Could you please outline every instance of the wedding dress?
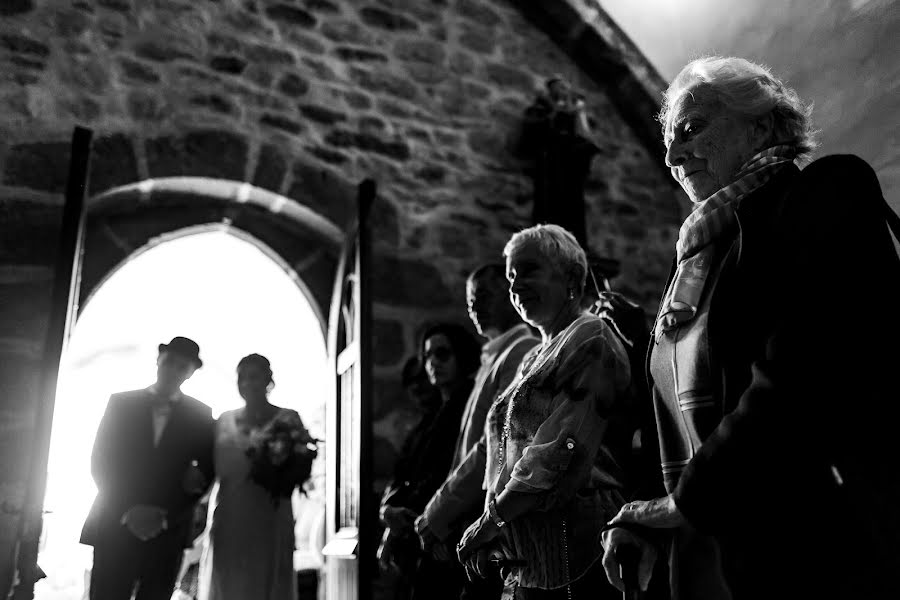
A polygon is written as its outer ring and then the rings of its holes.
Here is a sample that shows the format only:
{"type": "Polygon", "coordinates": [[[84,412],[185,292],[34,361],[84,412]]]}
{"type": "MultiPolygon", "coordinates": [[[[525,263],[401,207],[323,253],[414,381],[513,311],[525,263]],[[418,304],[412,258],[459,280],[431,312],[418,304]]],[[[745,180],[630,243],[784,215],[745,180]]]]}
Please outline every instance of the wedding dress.
{"type": "Polygon", "coordinates": [[[210,506],[211,524],[208,528],[208,540],[201,561],[198,600],[295,600],[297,584],[293,566],[294,536],[294,519],[290,498],[282,498],[276,505],[267,491],[249,479],[250,462],[246,454],[253,431],[238,425],[243,409],[224,412],[216,423],[215,456],[216,484],[210,506]]]}

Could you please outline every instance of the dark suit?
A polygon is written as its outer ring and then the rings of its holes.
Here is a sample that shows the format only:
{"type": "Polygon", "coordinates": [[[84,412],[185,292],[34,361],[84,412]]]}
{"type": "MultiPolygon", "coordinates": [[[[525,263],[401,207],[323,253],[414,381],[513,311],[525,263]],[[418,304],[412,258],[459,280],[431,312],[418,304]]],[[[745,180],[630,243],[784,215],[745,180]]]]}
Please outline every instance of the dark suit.
{"type": "Polygon", "coordinates": [[[199,497],[183,490],[182,479],[192,461],[196,461],[210,483],[213,477],[212,453],[214,422],[208,406],[189,396],[183,396],[173,404],[158,444],[154,445],[153,409],[156,397],[147,389],[115,394],[111,397],[97,433],[91,459],[92,474],[98,488],[98,494],[83,528],[81,542],[94,547],[94,568],[91,574],[91,600],[128,600],[135,583],[140,583],[137,600],[168,600],[171,596],[185,545],[189,544],[194,507],[199,497]],[[138,540],[121,522],[125,511],[139,503],[163,508],[167,514],[167,528],[157,537],[145,542],[138,540]]]}
{"type": "Polygon", "coordinates": [[[772,598],[863,599],[900,598],[900,481],[896,429],[900,416],[896,375],[900,364],[898,304],[900,300],[900,263],[889,238],[878,181],[868,164],[853,156],[831,156],[816,161],[801,172],[792,166],[742,201],[738,214],[741,231],[731,251],[733,262],[721,273],[709,307],[709,358],[722,377],[714,394],[722,410],[717,419],[698,424],[704,441],[676,484],[674,500],[691,525],[719,542],[726,578],[735,600],[772,598]]]}

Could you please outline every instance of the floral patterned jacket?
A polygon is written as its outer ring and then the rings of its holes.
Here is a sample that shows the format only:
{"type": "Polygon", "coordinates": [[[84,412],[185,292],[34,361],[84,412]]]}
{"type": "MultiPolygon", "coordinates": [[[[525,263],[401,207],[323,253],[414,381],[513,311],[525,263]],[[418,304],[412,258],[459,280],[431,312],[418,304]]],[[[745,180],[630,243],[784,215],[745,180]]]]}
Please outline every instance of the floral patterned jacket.
{"type": "Polygon", "coordinates": [[[543,495],[538,509],[513,521],[504,529],[503,542],[509,554],[527,563],[512,573],[522,587],[549,589],[562,587],[579,578],[603,554],[598,532],[624,502],[621,492],[623,479],[622,468],[634,432],[627,426],[625,393],[630,381],[629,361],[620,340],[602,319],[585,313],[546,344],[533,349],[523,360],[521,377],[491,406],[486,427],[488,464],[485,479],[489,500],[504,490],[543,495]]]}

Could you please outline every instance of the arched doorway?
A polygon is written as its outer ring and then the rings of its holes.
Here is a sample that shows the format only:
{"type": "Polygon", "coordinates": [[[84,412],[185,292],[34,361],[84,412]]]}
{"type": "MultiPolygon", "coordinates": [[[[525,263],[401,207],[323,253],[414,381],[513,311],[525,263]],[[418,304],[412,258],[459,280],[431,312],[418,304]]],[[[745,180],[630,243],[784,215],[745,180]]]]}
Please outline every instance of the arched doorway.
{"type": "MultiPolygon", "coordinates": [[[[94,291],[77,321],[61,370],[51,443],[45,522],[40,561],[49,578],[35,585],[35,597],[39,600],[80,598],[92,552],[77,542],[81,524],[96,490],[90,477],[89,460],[94,435],[108,397],[113,392],[144,387],[153,381],[157,345],[181,334],[198,341],[205,364],[184,387],[184,391],[211,405],[214,415],[242,405],[235,386],[234,366],[241,357],[255,351],[270,358],[277,383],[271,397],[273,403],[298,410],[313,435],[324,438],[324,406],[329,393],[322,314],[294,270],[277,260],[270,248],[243,231],[223,225],[186,228],[169,234],[136,252],[94,291]]],[[[319,566],[318,545],[313,539],[324,504],[324,461],[318,460],[307,497],[295,499],[298,538],[294,564],[299,568],[319,566]]]]}

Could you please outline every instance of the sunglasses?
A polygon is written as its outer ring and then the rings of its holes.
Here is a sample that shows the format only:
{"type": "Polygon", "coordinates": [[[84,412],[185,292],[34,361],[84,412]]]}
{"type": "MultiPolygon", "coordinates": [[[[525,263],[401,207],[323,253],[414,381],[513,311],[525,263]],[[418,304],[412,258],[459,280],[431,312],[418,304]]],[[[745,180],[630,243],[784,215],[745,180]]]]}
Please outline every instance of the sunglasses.
{"type": "Polygon", "coordinates": [[[424,353],[424,359],[428,360],[433,358],[441,362],[446,362],[454,355],[451,349],[444,347],[438,347],[430,349],[424,353]]]}

